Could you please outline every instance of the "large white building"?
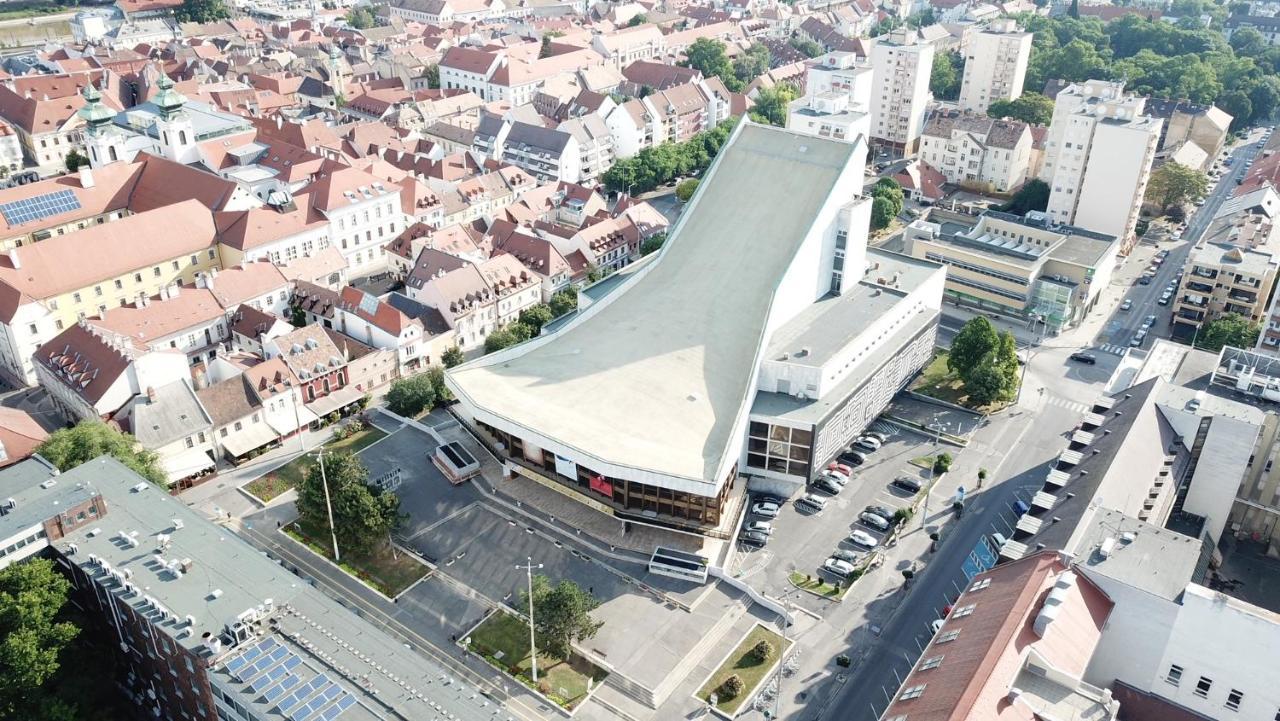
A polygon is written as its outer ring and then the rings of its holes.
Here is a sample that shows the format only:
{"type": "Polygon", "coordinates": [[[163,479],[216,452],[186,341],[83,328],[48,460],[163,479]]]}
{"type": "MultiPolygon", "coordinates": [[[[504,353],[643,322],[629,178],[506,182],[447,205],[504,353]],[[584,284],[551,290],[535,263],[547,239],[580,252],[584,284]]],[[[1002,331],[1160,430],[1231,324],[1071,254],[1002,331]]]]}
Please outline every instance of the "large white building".
{"type": "Polygon", "coordinates": [[[869,65],[859,60],[856,54],[847,52],[831,52],[807,69],[806,96],[793,100],[788,109],[787,128],[804,134],[850,140],[870,135],[870,120],[871,90],[873,71],[869,65]]]}
{"type": "Polygon", "coordinates": [[[1012,193],[1027,180],[1031,172],[1033,147],[1033,138],[1028,124],[1014,120],[1000,120],[981,115],[952,110],[940,110],[932,113],[924,128],[921,139],[920,158],[941,172],[949,183],[1000,193],[1012,193]]]}
{"type": "Polygon", "coordinates": [[[873,87],[871,98],[872,128],[871,137],[875,142],[891,147],[905,155],[913,155],[923,126],[926,107],[931,98],[929,85],[935,49],[934,45],[921,42],[914,30],[902,29],[877,42],[872,51],[873,87]]]}
{"type": "Polygon", "coordinates": [[[871,202],[862,193],[867,144],[812,137],[743,121],[729,139],[658,255],[555,331],[448,371],[460,414],[506,455],[506,471],[555,488],[622,519],[702,531],[732,524],[743,501],[743,477],[766,487],[794,491],[868,425],[932,354],[945,276],[938,264],[866,248],[871,202]]]}
{"type": "Polygon", "coordinates": [[[1069,85],[1057,94],[1053,119],[1049,129],[1041,177],[1051,188],[1047,211],[1054,222],[1074,225],[1121,238],[1125,251],[1133,245],[1135,228],[1160,137],[1162,120],[1144,116],[1145,98],[1124,92],[1123,83],[1091,80],[1069,85]]]}
{"type": "Polygon", "coordinates": [[[965,52],[965,65],[958,103],[962,109],[977,113],[985,113],[992,102],[1017,99],[1022,93],[1034,34],[1021,29],[1013,19],[1007,18],[992,23],[982,31],[972,34],[965,52]]]}

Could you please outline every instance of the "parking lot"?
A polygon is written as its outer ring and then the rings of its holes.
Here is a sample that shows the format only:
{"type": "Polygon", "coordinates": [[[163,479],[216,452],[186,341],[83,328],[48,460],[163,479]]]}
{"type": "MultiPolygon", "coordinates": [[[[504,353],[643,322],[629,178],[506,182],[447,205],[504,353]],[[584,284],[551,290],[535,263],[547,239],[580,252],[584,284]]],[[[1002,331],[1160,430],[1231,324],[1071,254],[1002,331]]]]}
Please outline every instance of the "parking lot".
{"type": "MultiPolygon", "coordinates": [[[[794,589],[789,580],[792,571],[822,576],[831,582],[837,579],[820,568],[836,548],[848,551],[860,561],[872,550],[850,542],[848,538],[856,529],[869,535],[880,545],[887,533],[858,519],[868,505],[882,506],[890,512],[909,506],[917,496],[890,485],[898,476],[908,476],[928,485],[931,471],[909,463],[914,459],[944,451],[955,455],[956,449],[947,445],[935,446],[933,439],[922,434],[896,428],[881,449],[869,454],[865,464],[854,469],[853,479],[836,495],[810,489],[806,490],[827,499],[826,507],[818,512],[807,510],[792,499],[782,506],[777,517],[771,520],[773,532],[764,548],[741,546],[736,569],[769,595],[777,597],[794,589]]],[[[792,595],[796,603],[811,611],[822,613],[833,602],[805,593],[792,595]]],[[[928,514],[933,514],[950,505],[952,499],[934,496],[927,505],[928,514]]],[[[917,515],[907,526],[909,532],[919,532],[921,516],[917,515]]],[[[751,514],[746,521],[769,520],[751,514]]]]}

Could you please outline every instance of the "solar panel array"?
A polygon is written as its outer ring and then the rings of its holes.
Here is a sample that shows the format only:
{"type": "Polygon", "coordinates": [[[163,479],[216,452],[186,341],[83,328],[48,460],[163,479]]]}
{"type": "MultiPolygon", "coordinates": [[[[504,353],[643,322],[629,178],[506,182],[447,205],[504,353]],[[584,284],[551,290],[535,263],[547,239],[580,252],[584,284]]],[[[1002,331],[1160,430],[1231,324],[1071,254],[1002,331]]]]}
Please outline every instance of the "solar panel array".
{"type": "Polygon", "coordinates": [[[246,691],[268,704],[275,704],[275,709],[293,721],[335,721],[348,709],[357,704],[357,699],[341,686],[333,682],[326,673],[320,673],[305,683],[300,675],[303,660],[289,648],[272,637],[267,637],[226,662],[225,669],[237,681],[247,683],[246,691]]]}
{"type": "Polygon", "coordinates": [[[80,209],[81,205],[76,195],[71,190],[62,190],[0,204],[0,212],[10,226],[14,226],[71,211],[80,209]]]}
{"type": "Polygon", "coordinates": [[[302,680],[295,674],[289,674],[277,685],[266,690],[263,697],[267,703],[273,702],[285,693],[299,684],[302,680]]]}
{"type": "Polygon", "coordinates": [[[310,718],[310,717],[339,696],[345,693],[339,686],[331,684],[307,703],[293,711],[289,716],[292,721],[303,721],[310,718]]]}
{"type": "Polygon", "coordinates": [[[368,315],[372,316],[376,314],[379,304],[378,298],[366,292],[367,293],[363,293],[359,305],[359,310],[368,315]]]}
{"type": "Polygon", "coordinates": [[[327,675],[322,673],[314,678],[304,686],[293,693],[286,697],[277,705],[277,709],[282,713],[287,713],[299,705],[307,698],[325,686],[330,685],[330,681],[327,675]]]}

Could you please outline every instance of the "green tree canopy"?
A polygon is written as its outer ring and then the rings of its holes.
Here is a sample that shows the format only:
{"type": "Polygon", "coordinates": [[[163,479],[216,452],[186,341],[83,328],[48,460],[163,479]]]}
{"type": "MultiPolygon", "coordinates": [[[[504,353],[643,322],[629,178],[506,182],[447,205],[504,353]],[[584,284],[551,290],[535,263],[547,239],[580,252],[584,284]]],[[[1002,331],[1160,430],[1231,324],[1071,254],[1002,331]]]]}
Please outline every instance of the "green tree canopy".
{"type": "Polygon", "coordinates": [[[1054,106],[1054,101],[1039,93],[1028,92],[1011,101],[1000,100],[994,101],[988,106],[987,114],[994,118],[1009,118],[1036,125],[1048,125],[1052,119],[1054,106]]]}
{"type": "Polygon", "coordinates": [[[897,215],[894,211],[893,203],[890,199],[883,197],[874,197],[872,205],[870,224],[872,230],[881,230],[889,226],[897,215]]]}
{"type": "Polygon", "coordinates": [[[627,27],[636,27],[647,22],[648,22],[647,16],[642,13],[634,16],[627,22],[627,27]]]}
{"type": "Polygon", "coordinates": [[[356,6],[350,9],[346,17],[346,21],[351,28],[360,29],[367,29],[376,26],[376,19],[370,7],[356,6]]]}
{"type": "Polygon", "coordinates": [[[167,481],[166,475],[161,468],[156,454],[141,447],[132,435],[120,432],[100,421],[90,420],[81,422],[72,428],[55,431],[35,451],[52,463],[60,470],[65,471],[102,455],[110,455],[141,476],[158,485],[165,485],[167,481]]]}
{"type": "Polygon", "coordinates": [[[733,60],[732,64],[734,77],[738,85],[737,89],[728,88],[737,92],[743,89],[758,77],[769,70],[772,58],[769,49],[760,42],[753,42],[746,51],[733,60]]]}
{"type": "Polygon", "coordinates": [[[652,235],[642,241],[640,248],[641,256],[646,256],[660,250],[667,237],[666,232],[659,232],[652,235]]]}
{"type": "Polygon", "coordinates": [[[441,361],[445,368],[452,368],[465,362],[465,355],[459,346],[453,346],[442,352],[441,361]]]}
{"type": "Polygon", "coordinates": [[[74,173],[81,167],[89,164],[89,159],[77,150],[72,148],[66,155],[64,161],[65,166],[68,172],[74,173]]]}
{"type": "Polygon", "coordinates": [[[556,317],[551,308],[546,304],[539,303],[524,310],[519,314],[519,322],[531,329],[533,337],[538,335],[544,325],[552,320],[556,317]]]}
{"type": "Polygon", "coordinates": [[[423,373],[399,379],[392,382],[386,396],[387,408],[400,416],[411,417],[416,416],[424,410],[431,408],[437,401],[437,392],[431,378],[427,374],[423,373]]]}
{"type": "Polygon", "coordinates": [[[1000,340],[996,329],[986,317],[978,316],[966,322],[952,341],[947,361],[948,369],[965,379],[970,371],[989,353],[995,352],[999,348],[1000,340]]]}
{"type": "Polygon", "coordinates": [[[1033,178],[1024,183],[1022,187],[1018,189],[1008,202],[1001,206],[1002,211],[1024,216],[1029,211],[1044,211],[1047,207],[1050,194],[1050,188],[1044,181],[1033,178]]]}
{"type": "Polygon", "coordinates": [[[571,286],[554,293],[549,304],[552,311],[556,318],[577,309],[578,304],[578,290],[571,286]]]}
{"type": "Polygon", "coordinates": [[[1247,349],[1253,348],[1257,341],[1261,330],[1260,324],[1250,321],[1239,314],[1229,313],[1202,325],[1196,337],[1195,347],[1216,353],[1226,346],[1247,349]]]}
{"type": "Polygon", "coordinates": [[[992,351],[984,355],[979,361],[964,377],[964,388],[971,404],[978,406],[985,406],[1005,398],[1008,392],[1007,383],[1007,377],[1000,367],[996,359],[996,353],[992,351]]]}
{"type": "Polygon", "coordinates": [[[1204,197],[1208,190],[1208,180],[1202,172],[1173,161],[1168,161],[1155,170],[1150,177],[1146,191],[1146,199],[1160,207],[1163,212],[1172,207],[1193,203],[1204,197]]]}
{"type": "Polygon", "coordinates": [[[230,14],[223,0],[184,0],[183,4],[175,11],[175,18],[180,22],[191,22],[206,23],[229,18],[230,14]]]}
{"type": "Polygon", "coordinates": [[[710,130],[700,133],[681,143],[665,142],[657,146],[645,148],[634,155],[617,161],[602,177],[602,181],[609,190],[616,192],[631,192],[637,194],[650,191],[679,177],[694,175],[707,169],[734,127],[735,120],[728,120],[710,130]]]}
{"type": "Polygon", "coordinates": [[[682,202],[687,202],[692,198],[698,187],[700,181],[696,178],[690,178],[680,182],[676,187],[675,192],[676,198],[682,202]]]}
{"type": "Polygon", "coordinates": [[[724,42],[708,38],[698,38],[685,50],[686,60],[681,64],[699,71],[706,79],[713,76],[721,78],[729,89],[734,90],[729,85],[731,79],[736,88],[738,81],[734,74],[734,68],[725,50],[724,42]]]}
{"type": "Polygon", "coordinates": [[[788,84],[783,83],[767,88],[761,88],[757,93],[750,115],[755,122],[773,125],[779,127],[785,127],[787,120],[789,104],[798,96],[795,88],[788,84]]]}
{"type": "Polygon", "coordinates": [[[930,89],[938,100],[958,100],[961,84],[961,80],[964,64],[963,56],[956,51],[935,53],[930,78],[930,89]]]}
{"type": "MultiPolygon", "coordinates": [[[[572,581],[566,579],[553,586],[546,576],[538,575],[533,578],[532,589],[533,593],[534,625],[540,642],[545,650],[561,658],[569,658],[572,644],[593,638],[603,624],[593,619],[591,614],[599,605],[599,601],[572,581]]],[[[529,591],[521,591],[522,607],[529,607],[529,591]]]]}
{"type": "Polygon", "coordinates": [[[327,481],[336,534],[340,550],[366,551],[386,542],[388,534],[396,528],[402,520],[398,497],[389,490],[377,490],[368,484],[368,471],[356,454],[345,452],[325,453],[323,460],[323,474],[320,462],[309,466],[298,489],[297,510],[304,523],[328,533],[329,526],[324,487],[327,481]]]}
{"type": "Polygon", "coordinates": [[[70,623],[58,619],[70,591],[70,583],[55,570],[51,561],[41,558],[33,558],[9,566],[0,572],[0,719],[33,718],[38,709],[49,702],[42,687],[59,669],[60,653],[79,634],[79,629],[70,623]]]}
{"type": "Polygon", "coordinates": [[[816,42],[805,38],[793,37],[789,42],[791,46],[806,57],[811,59],[823,55],[825,52],[824,48],[816,42]]]}

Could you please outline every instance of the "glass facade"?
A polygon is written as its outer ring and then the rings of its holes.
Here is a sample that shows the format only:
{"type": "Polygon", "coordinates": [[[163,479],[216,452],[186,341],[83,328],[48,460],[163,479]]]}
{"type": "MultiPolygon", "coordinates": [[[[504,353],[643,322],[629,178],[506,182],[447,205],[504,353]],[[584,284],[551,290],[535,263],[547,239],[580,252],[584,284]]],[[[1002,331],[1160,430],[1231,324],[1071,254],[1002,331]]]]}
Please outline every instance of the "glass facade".
{"type": "Polygon", "coordinates": [[[752,421],[749,428],[747,464],[749,468],[763,469],[778,473],[804,478],[808,478],[813,438],[812,431],[752,421]]]}

